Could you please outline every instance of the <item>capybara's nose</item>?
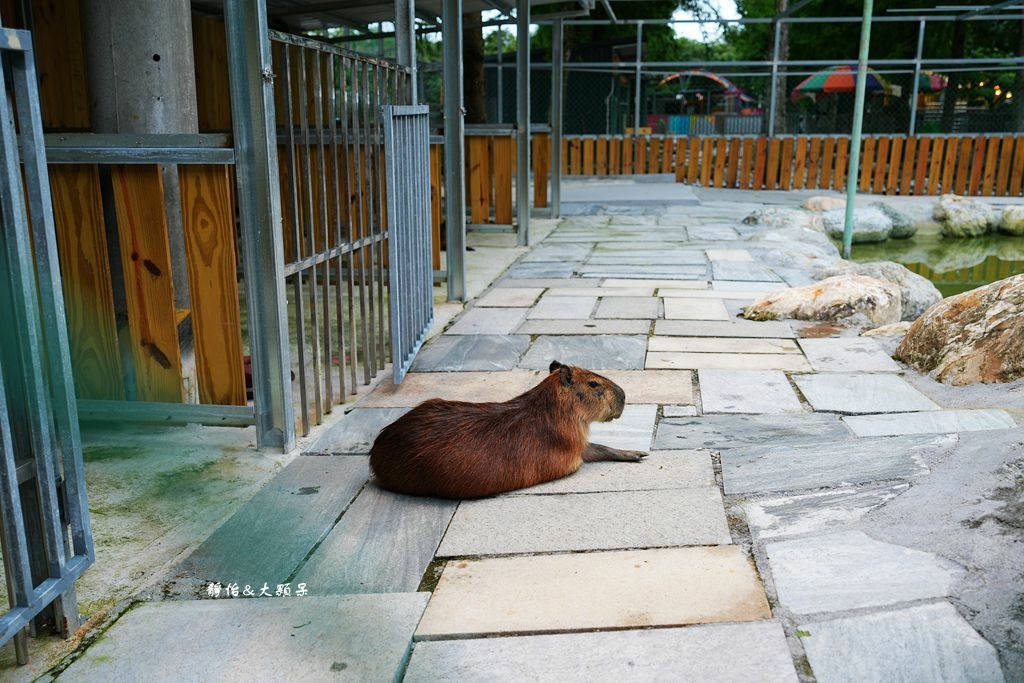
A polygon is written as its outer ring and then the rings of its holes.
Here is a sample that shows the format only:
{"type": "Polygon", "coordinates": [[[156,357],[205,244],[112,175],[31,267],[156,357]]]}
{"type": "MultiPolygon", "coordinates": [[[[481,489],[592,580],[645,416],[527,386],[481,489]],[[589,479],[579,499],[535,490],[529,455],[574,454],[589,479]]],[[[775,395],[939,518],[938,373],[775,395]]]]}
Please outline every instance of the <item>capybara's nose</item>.
{"type": "Polygon", "coordinates": [[[617,385],[613,383],[614,394],[615,400],[613,404],[612,414],[610,419],[615,419],[621,416],[624,409],[625,401],[625,393],[623,389],[617,385]]]}

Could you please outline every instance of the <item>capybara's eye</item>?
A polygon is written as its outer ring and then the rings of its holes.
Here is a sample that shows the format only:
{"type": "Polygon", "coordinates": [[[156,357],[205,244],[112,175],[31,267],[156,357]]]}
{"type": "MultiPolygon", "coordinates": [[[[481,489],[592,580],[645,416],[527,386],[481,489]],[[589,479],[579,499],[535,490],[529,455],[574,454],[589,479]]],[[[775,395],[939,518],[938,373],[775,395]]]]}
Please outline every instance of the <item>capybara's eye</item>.
{"type": "Polygon", "coordinates": [[[600,386],[599,382],[592,380],[588,382],[588,386],[592,388],[596,388],[600,386]]]}

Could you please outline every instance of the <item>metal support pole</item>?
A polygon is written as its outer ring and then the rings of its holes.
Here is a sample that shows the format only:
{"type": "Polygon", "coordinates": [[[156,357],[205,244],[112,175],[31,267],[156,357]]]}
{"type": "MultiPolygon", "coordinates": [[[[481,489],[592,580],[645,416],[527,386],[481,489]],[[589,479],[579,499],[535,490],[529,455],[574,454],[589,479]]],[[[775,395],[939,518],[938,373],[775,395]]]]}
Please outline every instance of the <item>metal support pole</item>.
{"type": "Polygon", "coordinates": [[[638,24],[637,28],[635,64],[635,84],[634,107],[634,136],[639,135],[640,121],[641,95],[641,65],[643,42],[643,24],[638,24]]]}
{"type": "Polygon", "coordinates": [[[443,81],[446,87],[443,106],[444,120],[445,212],[447,244],[446,248],[447,294],[448,301],[461,301],[466,299],[465,279],[465,253],[466,231],[464,161],[464,126],[462,40],[462,15],[461,0],[444,0],[442,10],[443,81]]]}
{"type": "Polygon", "coordinates": [[[775,124],[777,104],[777,89],[779,65],[779,59],[781,24],[781,19],[774,22],[773,43],[771,70],[770,95],[770,100],[768,124],[768,136],[771,137],[775,134],[775,124]]]}
{"type": "Polygon", "coordinates": [[[562,99],[564,74],[563,65],[563,23],[562,19],[555,19],[552,25],[552,83],[551,106],[551,200],[550,204],[552,217],[560,217],[560,212],[561,151],[563,128],[563,103],[562,99]]]}
{"type": "Polygon", "coordinates": [[[497,32],[497,78],[496,82],[497,94],[497,110],[496,123],[504,123],[503,98],[503,52],[504,48],[503,37],[503,26],[499,26],[497,32]]]}
{"type": "Polygon", "coordinates": [[[921,63],[926,24],[926,19],[919,20],[919,31],[916,55],[914,65],[914,72],[912,84],[911,109],[909,128],[909,136],[915,135],[916,125],[917,102],[921,69],[921,63]]]}
{"type": "Polygon", "coordinates": [[[529,0],[518,0],[517,5],[517,186],[517,245],[526,246],[529,242],[530,200],[530,85],[530,7],[529,0]]]}
{"type": "Polygon", "coordinates": [[[245,0],[226,0],[224,6],[230,91],[236,159],[236,177],[249,327],[258,448],[288,451],[295,446],[295,418],[291,395],[290,360],[285,293],[284,255],[281,231],[282,219],[279,189],[272,64],[265,3],[245,0]]]}
{"type": "Polygon", "coordinates": [[[843,257],[849,259],[851,253],[854,204],[859,172],[861,134],[866,85],[867,63],[869,52],[871,22],[873,7],[873,0],[864,0],[856,82],[853,127],[851,137],[851,146],[847,179],[847,197],[843,241],[843,257]]]}
{"type": "Polygon", "coordinates": [[[415,16],[414,0],[395,0],[395,17],[396,53],[397,63],[411,67],[409,83],[409,104],[413,105],[417,104],[417,75],[416,52],[415,16]]]}

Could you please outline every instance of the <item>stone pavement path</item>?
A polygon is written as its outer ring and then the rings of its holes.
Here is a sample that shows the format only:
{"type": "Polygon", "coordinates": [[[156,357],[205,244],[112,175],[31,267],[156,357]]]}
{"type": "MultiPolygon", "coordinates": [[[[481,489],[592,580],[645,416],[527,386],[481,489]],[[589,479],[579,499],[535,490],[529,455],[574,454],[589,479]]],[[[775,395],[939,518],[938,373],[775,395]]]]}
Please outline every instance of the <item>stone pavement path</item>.
{"type": "Polygon", "coordinates": [[[744,240],[759,229],[739,222],[752,206],[724,203],[711,206],[590,207],[588,214],[569,217],[423,350],[402,386],[385,382],[179,566],[167,592],[187,599],[143,604],[128,613],[62,675],[66,680],[143,680],[188,661],[180,680],[321,680],[340,674],[352,680],[643,680],[1002,680],[997,653],[947,600],[963,568],[936,555],[885,542],[842,526],[904,493],[955,447],[958,431],[1015,429],[1014,418],[1002,410],[947,410],[914,387],[872,338],[807,338],[798,324],[738,320],[737,310],[764,292],[787,286],[788,278],[760,260],[758,243],[744,240]],[[378,429],[427,397],[504,401],[538,382],[553,359],[598,371],[624,386],[628,405],[620,420],[594,426],[592,441],[651,452],[642,463],[593,463],[566,479],[485,500],[457,502],[403,497],[368,484],[366,454],[378,429]],[[204,588],[214,580],[225,587],[288,584],[293,596],[267,600],[209,599],[204,588]],[[189,631],[187,656],[166,644],[166,629],[189,631]]]}

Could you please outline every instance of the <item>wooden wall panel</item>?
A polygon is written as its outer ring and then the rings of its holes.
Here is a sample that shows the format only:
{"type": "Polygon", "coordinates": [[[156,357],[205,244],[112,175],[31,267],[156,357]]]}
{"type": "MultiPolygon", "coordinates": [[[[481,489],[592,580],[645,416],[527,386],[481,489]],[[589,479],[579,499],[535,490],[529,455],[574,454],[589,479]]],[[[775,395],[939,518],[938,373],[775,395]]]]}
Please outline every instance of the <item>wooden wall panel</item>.
{"type": "Polygon", "coordinates": [[[780,189],[785,190],[789,190],[791,185],[791,180],[793,168],[793,160],[794,138],[790,137],[785,137],[782,142],[780,158],[779,175],[778,180],[780,189]]]}
{"type": "Polygon", "coordinates": [[[81,0],[36,0],[33,4],[33,36],[36,63],[39,79],[39,91],[42,120],[45,130],[86,131],[91,129],[88,77],[85,55],[81,0]]]}
{"type": "Polygon", "coordinates": [[[932,140],[931,159],[928,174],[928,181],[926,189],[926,194],[931,195],[935,195],[937,191],[938,185],[942,172],[942,165],[945,142],[944,138],[939,137],[932,140]]]}
{"type": "Polygon", "coordinates": [[[606,136],[599,136],[595,142],[595,173],[599,176],[604,176],[608,174],[608,140],[606,136]]]}
{"type": "Polygon", "coordinates": [[[752,175],[754,150],[754,140],[750,138],[743,139],[741,165],[739,175],[739,187],[745,189],[750,189],[753,185],[752,175]]]}
{"type": "Polygon", "coordinates": [[[482,224],[490,222],[491,189],[488,138],[484,136],[466,136],[468,171],[469,175],[467,185],[470,208],[470,222],[474,224],[482,224]]]}
{"type": "Polygon", "coordinates": [[[888,164],[890,139],[887,137],[880,137],[876,144],[876,159],[873,174],[872,192],[879,194],[883,192],[885,188],[885,181],[888,164]]]}
{"type": "MultiPolygon", "coordinates": [[[[227,67],[228,63],[224,22],[218,18],[201,15],[193,15],[193,50],[194,54],[198,123],[200,132],[219,131],[230,131],[232,127],[228,72],[227,67]]],[[[275,58],[275,64],[281,64],[280,58],[275,58]]],[[[276,52],[280,51],[279,45],[275,44],[276,52]]],[[[280,92],[282,88],[276,88],[275,92],[280,92]]]]}
{"type": "MultiPolygon", "coordinates": [[[[514,139],[510,137],[495,137],[491,143],[494,151],[495,193],[495,222],[499,224],[512,224],[512,178],[515,166],[513,161],[514,139]]],[[[537,134],[533,136],[532,153],[534,188],[534,208],[544,208],[548,206],[548,182],[551,164],[551,151],[550,136],[546,134],[537,134]]]]}
{"type": "Polygon", "coordinates": [[[443,184],[442,167],[443,146],[439,144],[430,144],[430,176],[432,241],[433,270],[441,270],[440,254],[441,250],[442,197],[441,189],[443,184]]]}
{"type": "Polygon", "coordinates": [[[858,185],[858,191],[864,193],[869,192],[871,188],[871,180],[873,176],[873,168],[875,152],[876,139],[872,137],[867,137],[862,142],[862,154],[860,159],[860,163],[858,185]]]}
{"type": "Polygon", "coordinates": [[[779,138],[773,138],[769,140],[767,161],[765,169],[765,175],[764,180],[766,190],[773,190],[777,189],[778,174],[779,168],[779,158],[781,151],[781,142],[779,138]]]}
{"type": "Polygon", "coordinates": [[[689,151],[687,163],[687,182],[692,185],[696,182],[700,166],[700,138],[692,135],[689,140],[689,151]]]}
{"type": "Polygon", "coordinates": [[[820,174],[819,188],[824,189],[830,189],[832,185],[833,171],[835,161],[834,156],[834,151],[836,143],[835,138],[829,137],[824,140],[823,145],[822,157],[820,174]]]}
{"type": "Polygon", "coordinates": [[[910,196],[912,189],[912,181],[916,160],[918,139],[914,138],[908,138],[905,144],[904,151],[904,157],[901,169],[900,194],[903,196],[910,196]]]}
{"type": "Polygon", "coordinates": [[[737,181],[738,165],[740,154],[740,137],[731,137],[728,158],[728,165],[726,182],[728,187],[733,188],[737,186],[737,181]]]}
{"type": "Polygon", "coordinates": [[[723,137],[719,137],[716,143],[716,147],[714,168],[713,187],[723,187],[724,183],[724,178],[727,149],[727,140],[723,137]]]}
{"type": "Polygon", "coordinates": [[[805,186],[805,179],[807,164],[807,151],[808,139],[805,137],[800,137],[795,140],[794,155],[794,163],[791,186],[795,189],[803,189],[805,186]]]}
{"type": "Polygon", "coordinates": [[[808,155],[806,188],[818,188],[819,177],[818,175],[821,156],[822,138],[815,137],[810,140],[808,155]]]}
{"type": "Polygon", "coordinates": [[[850,142],[849,138],[844,138],[837,139],[836,148],[836,154],[833,181],[833,186],[837,191],[841,191],[845,189],[846,176],[848,169],[848,153],[850,142]]]}
{"type": "Polygon", "coordinates": [[[917,161],[915,167],[914,184],[913,193],[916,195],[925,195],[926,180],[925,176],[928,168],[930,159],[931,138],[921,138],[918,143],[917,156],[917,161]]]}

